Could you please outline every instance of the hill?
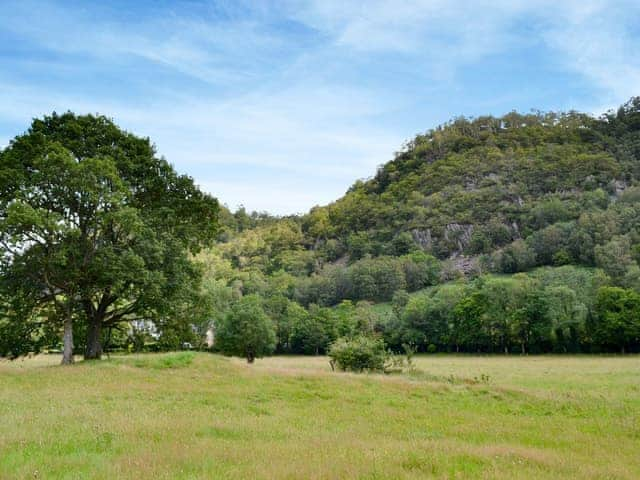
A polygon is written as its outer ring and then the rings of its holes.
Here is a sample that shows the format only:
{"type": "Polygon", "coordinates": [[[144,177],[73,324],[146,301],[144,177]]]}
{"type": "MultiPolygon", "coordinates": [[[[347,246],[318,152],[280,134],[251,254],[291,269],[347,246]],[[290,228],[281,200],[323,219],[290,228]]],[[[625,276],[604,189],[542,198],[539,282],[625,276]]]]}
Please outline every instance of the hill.
{"type": "MultiPolygon", "coordinates": [[[[551,264],[553,255],[563,250],[563,263],[594,263],[594,252],[585,245],[585,235],[591,236],[594,244],[602,243],[605,238],[594,238],[588,215],[606,211],[627,193],[623,199],[632,204],[639,174],[640,144],[640,99],[636,98],[619,109],[598,119],[580,113],[521,115],[513,112],[500,118],[484,117],[470,120],[461,118],[416,137],[390,162],[382,166],[371,180],[356,183],[345,196],[327,207],[315,209],[303,218],[303,231],[313,243],[336,239],[352,260],[368,254],[402,254],[412,248],[412,243],[440,258],[489,253],[519,239],[529,239],[552,225],[567,231],[562,237],[574,237],[552,251],[543,251],[536,242],[544,239],[536,236],[529,241],[537,264],[551,264]]],[[[617,226],[620,222],[617,210],[607,214],[617,226]]],[[[626,227],[620,227],[610,235],[630,233],[626,227]]]]}
{"type": "MultiPolygon", "coordinates": [[[[312,251],[320,264],[341,259],[352,262],[366,256],[400,256],[418,248],[441,259],[490,254],[506,248],[510,258],[494,258],[490,269],[506,271],[526,270],[532,266],[569,263],[591,265],[596,263],[595,247],[618,236],[633,234],[633,225],[621,218],[630,214],[622,210],[633,208],[639,195],[637,185],[640,174],[640,98],[634,98],[618,110],[597,118],[574,112],[565,114],[537,113],[523,115],[513,112],[502,117],[459,118],[415,138],[390,162],[380,167],[373,178],[355,183],[344,197],[325,207],[316,207],[304,216],[283,219],[264,239],[269,253],[300,249],[312,251]],[[525,253],[522,245],[511,243],[526,240],[525,253]]],[[[238,262],[260,255],[259,245],[247,246],[235,255],[238,262]]],[[[274,259],[271,269],[296,270],[284,259],[274,259]]],[[[242,230],[244,211],[228,223],[233,229],[242,230]]],[[[270,219],[255,217],[254,226],[270,219]]],[[[636,242],[630,239],[632,251],[636,242]]]]}
{"type": "MultiPolygon", "coordinates": [[[[203,256],[211,283],[216,285],[221,312],[237,296],[255,293],[263,298],[280,331],[279,351],[321,352],[334,336],[349,332],[351,324],[387,333],[386,341],[399,348],[403,341],[414,341],[421,349],[433,344],[435,349],[500,350],[511,348],[542,351],[587,349],[637,348],[640,343],[640,325],[622,326],[624,341],[597,332],[586,323],[605,322],[596,297],[600,288],[619,288],[635,300],[640,288],[640,98],[634,98],[617,110],[597,118],[577,112],[520,114],[513,112],[502,117],[458,118],[414,138],[370,179],[356,182],[343,197],[324,207],[315,207],[306,215],[277,218],[264,214],[224,211],[226,229],[216,247],[203,256]],[[411,326],[406,293],[452,282],[463,286],[455,302],[446,303],[447,319],[439,318],[423,301],[420,323],[411,326]],[[284,317],[290,301],[317,319],[297,334],[290,329],[301,319],[289,319],[285,329],[278,320],[284,317]],[[536,274],[499,280],[490,274],[513,274],[547,266],[558,269],[552,286],[568,291],[548,290],[551,284],[536,274]],[[520,330],[516,316],[522,311],[535,312],[546,319],[535,343],[530,326],[520,330]],[[389,309],[366,309],[364,302],[390,302],[396,303],[394,319],[378,313],[389,309]],[[470,328],[482,337],[459,346],[455,329],[470,328]],[[463,319],[465,298],[479,302],[475,320],[463,319]],[[575,324],[561,326],[561,311],[574,313],[575,324]],[[496,314],[510,318],[498,327],[494,321],[496,314]],[[442,322],[437,335],[432,328],[435,321],[442,322]],[[501,294],[510,300],[498,305],[501,294]],[[304,340],[290,343],[298,335],[304,340]]],[[[432,288],[428,303],[434,304],[439,288],[432,288]]],[[[619,296],[623,294],[616,290],[601,294],[619,296]]]]}

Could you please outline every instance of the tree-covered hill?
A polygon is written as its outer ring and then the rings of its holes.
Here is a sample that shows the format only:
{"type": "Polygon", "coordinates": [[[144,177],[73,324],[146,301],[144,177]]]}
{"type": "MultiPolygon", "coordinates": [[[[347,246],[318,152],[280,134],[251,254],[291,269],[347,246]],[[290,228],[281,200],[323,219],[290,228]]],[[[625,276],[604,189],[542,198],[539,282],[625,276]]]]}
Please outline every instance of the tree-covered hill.
{"type": "Polygon", "coordinates": [[[502,117],[459,118],[416,137],[366,181],[357,181],[343,197],[324,207],[314,207],[307,215],[276,218],[263,214],[223,211],[221,221],[226,227],[217,246],[203,257],[222,312],[242,295],[257,294],[276,324],[278,351],[321,352],[338,336],[368,329],[383,334],[387,343],[398,348],[407,341],[423,348],[499,351],[513,349],[545,351],[635,347],[640,346],[640,327],[632,319],[640,303],[640,98],[634,98],[617,110],[596,118],[582,113],[510,113],[502,117]],[[369,308],[366,302],[392,302],[392,309],[369,308]],[[498,278],[492,276],[528,272],[528,276],[498,278]],[[538,267],[552,267],[544,276],[533,272],[538,267]],[[431,287],[417,299],[406,295],[431,287]]]}
{"type": "MultiPolygon", "coordinates": [[[[640,176],[640,98],[635,98],[615,112],[596,119],[580,113],[521,115],[513,112],[500,118],[484,117],[470,120],[461,118],[416,137],[390,162],[382,166],[371,180],[357,182],[345,196],[327,207],[314,209],[302,219],[303,232],[310,245],[318,246],[334,238],[338,243],[338,252],[348,254],[351,260],[370,255],[407,253],[415,245],[440,258],[491,253],[521,239],[527,239],[532,257],[519,259],[545,265],[555,262],[593,264],[595,256],[593,247],[606,239],[592,230],[593,224],[600,221],[590,217],[613,209],[607,216],[617,226],[607,236],[630,234],[629,225],[621,225],[618,208],[613,208],[618,199],[633,204],[634,190],[640,176]],[[554,234],[565,241],[552,250],[545,250],[545,240],[555,241],[554,234]]],[[[527,265],[517,265],[506,268],[513,270],[527,265]]]]}
{"type": "Polygon", "coordinates": [[[400,256],[419,250],[443,260],[458,259],[453,265],[467,272],[476,269],[511,273],[542,265],[579,264],[589,266],[610,264],[607,254],[616,251],[625,255],[619,259],[626,269],[635,263],[638,184],[640,177],[640,98],[634,98],[618,110],[597,118],[574,112],[565,114],[537,113],[523,115],[513,112],[503,117],[459,118],[415,138],[388,163],[380,167],[372,179],[356,182],[342,198],[327,206],[314,208],[306,215],[277,220],[264,215],[226,212],[227,240],[226,256],[240,267],[255,266],[265,271],[285,270],[295,275],[317,273],[326,263],[351,263],[365,257],[400,256]],[[599,248],[610,242],[609,248],[599,248]]]}

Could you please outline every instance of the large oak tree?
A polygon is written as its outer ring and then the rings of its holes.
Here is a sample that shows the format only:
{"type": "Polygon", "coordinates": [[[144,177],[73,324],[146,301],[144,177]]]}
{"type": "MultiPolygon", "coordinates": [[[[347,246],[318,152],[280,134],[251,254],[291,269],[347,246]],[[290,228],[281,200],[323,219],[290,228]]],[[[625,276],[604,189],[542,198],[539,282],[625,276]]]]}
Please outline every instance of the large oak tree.
{"type": "MultiPolygon", "coordinates": [[[[15,342],[31,338],[33,330],[47,326],[64,330],[65,353],[63,362],[72,362],[73,322],[83,322],[87,332],[85,359],[99,359],[102,353],[103,329],[136,319],[162,321],[176,311],[184,312],[184,306],[198,287],[199,272],[188,256],[213,240],[218,228],[218,202],[199,190],[190,177],[178,174],[166,160],[158,157],[148,138],[140,138],[122,130],[104,116],[55,114],[34,121],[26,133],[17,137],[0,154],[0,283],[3,293],[5,331],[20,333],[15,342]]],[[[25,353],[19,347],[14,345],[13,353],[25,353]]]]}

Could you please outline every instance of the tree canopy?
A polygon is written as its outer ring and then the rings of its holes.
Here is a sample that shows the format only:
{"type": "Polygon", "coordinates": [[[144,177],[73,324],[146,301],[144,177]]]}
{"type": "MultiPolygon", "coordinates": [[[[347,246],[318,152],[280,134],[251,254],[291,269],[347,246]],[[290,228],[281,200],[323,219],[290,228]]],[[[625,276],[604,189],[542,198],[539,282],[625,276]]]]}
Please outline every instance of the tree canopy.
{"type": "Polygon", "coordinates": [[[219,321],[215,332],[217,348],[225,354],[240,356],[246,358],[248,363],[253,363],[255,359],[274,352],[276,344],[276,335],[272,320],[265,314],[260,297],[256,295],[246,295],[234,304],[224,318],[219,321]]]}
{"type": "Polygon", "coordinates": [[[82,323],[86,330],[85,359],[101,358],[103,330],[134,319],[161,319],[180,309],[198,287],[199,270],[188,256],[214,239],[218,229],[218,205],[215,199],[199,190],[190,177],[178,174],[166,160],[158,157],[148,138],[140,138],[117,127],[111,120],[100,115],[55,114],[35,120],[27,132],[15,138],[0,154],[0,242],[3,254],[0,273],[12,331],[35,316],[40,319],[35,324],[65,324],[65,341],[74,323],[82,323]]]}

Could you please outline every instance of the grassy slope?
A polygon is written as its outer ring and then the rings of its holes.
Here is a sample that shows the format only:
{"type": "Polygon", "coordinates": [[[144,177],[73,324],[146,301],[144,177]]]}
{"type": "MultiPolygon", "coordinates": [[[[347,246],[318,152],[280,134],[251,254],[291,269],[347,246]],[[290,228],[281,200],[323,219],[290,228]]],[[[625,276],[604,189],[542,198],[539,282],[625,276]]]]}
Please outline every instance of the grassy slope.
{"type": "Polygon", "coordinates": [[[164,478],[168,479],[207,478],[640,478],[640,357],[481,357],[435,356],[418,358],[419,373],[412,378],[396,376],[363,376],[330,373],[325,358],[277,357],[258,361],[255,365],[201,353],[192,359],[173,355],[123,358],[65,368],[44,365],[49,359],[0,364],[0,478],[90,478],[119,479],[164,478]],[[489,376],[489,382],[473,382],[483,374],[489,376]]]}

